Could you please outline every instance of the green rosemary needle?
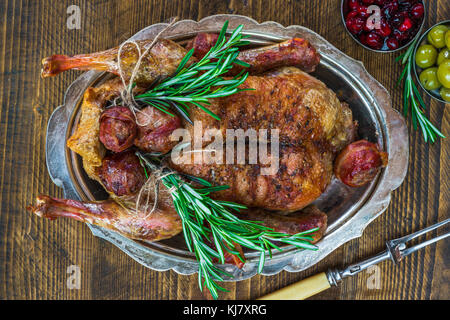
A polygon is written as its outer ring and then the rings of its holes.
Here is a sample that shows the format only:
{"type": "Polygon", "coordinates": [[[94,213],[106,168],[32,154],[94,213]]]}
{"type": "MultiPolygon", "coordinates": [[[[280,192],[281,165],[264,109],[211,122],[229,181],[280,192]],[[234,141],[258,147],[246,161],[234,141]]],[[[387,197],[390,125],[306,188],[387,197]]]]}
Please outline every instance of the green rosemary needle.
{"type": "MultiPolygon", "coordinates": [[[[218,291],[227,291],[216,282],[223,281],[225,276],[232,277],[213,263],[215,258],[222,264],[225,263],[225,251],[237,256],[243,263],[246,259],[240,252],[237,245],[258,251],[260,255],[258,267],[259,274],[264,266],[267,254],[272,258],[272,249],[283,251],[275,242],[292,245],[300,249],[318,250],[316,246],[310,243],[313,239],[311,235],[319,229],[316,228],[293,235],[273,231],[272,229],[262,225],[258,222],[239,219],[231,211],[239,211],[247,207],[228,201],[214,200],[208,196],[212,192],[224,190],[229,186],[213,186],[207,181],[197,177],[192,177],[193,181],[203,186],[203,188],[196,188],[182,178],[182,175],[168,169],[166,169],[160,181],[170,192],[174,206],[182,221],[183,233],[188,249],[194,253],[199,264],[198,279],[201,291],[204,286],[209,290],[214,299],[218,299],[218,291]]],[[[151,171],[161,167],[139,152],[136,153],[144,167],[151,171]]],[[[190,179],[190,176],[184,176],[190,179]]]]}
{"type": "Polygon", "coordinates": [[[148,91],[135,97],[135,100],[152,106],[172,116],[174,115],[169,111],[171,107],[175,108],[186,120],[192,123],[189,118],[188,110],[190,105],[198,107],[216,119],[221,120],[218,116],[212,112],[205,106],[210,104],[209,99],[228,96],[244,90],[236,88],[246,80],[248,73],[243,71],[236,76],[230,79],[224,79],[222,76],[228,72],[235,63],[248,68],[248,64],[237,59],[239,52],[239,47],[248,44],[248,41],[243,41],[244,36],[241,33],[243,26],[241,25],[236,28],[228,39],[225,36],[228,25],[227,20],[222,28],[216,43],[203,58],[187,67],[186,64],[193,55],[194,49],[191,49],[181,61],[174,75],[160,83],[148,91]]]}
{"type": "Polygon", "coordinates": [[[431,122],[425,115],[423,110],[427,108],[414,82],[412,74],[415,61],[413,54],[417,39],[410,45],[410,46],[405,53],[396,58],[396,62],[401,61],[401,64],[405,66],[397,83],[397,87],[404,78],[403,89],[403,112],[405,117],[407,117],[409,108],[411,111],[411,116],[414,129],[417,130],[418,126],[419,125],[423,135],[424,141],[434,143],[437,137],[446,138],[431,122]]]}

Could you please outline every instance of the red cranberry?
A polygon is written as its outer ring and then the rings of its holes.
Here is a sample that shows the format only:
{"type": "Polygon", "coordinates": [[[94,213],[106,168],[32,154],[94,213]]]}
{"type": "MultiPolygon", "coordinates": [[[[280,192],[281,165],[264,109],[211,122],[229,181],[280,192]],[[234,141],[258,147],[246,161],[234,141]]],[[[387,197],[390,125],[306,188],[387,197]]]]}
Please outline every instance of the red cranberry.
{"type": "Polygon", "coordinates": [[[409,15],[408,10],[403,10],[401,11],[400,11],[397,13],[405,18],[410,16],[409,15]]]}
{"type": "Polygon", "coordinates": [[[366,5],[369,5],[374,4],[375,0],[362,0],[362,3],[366,5]]]}
{"type": "Polygon", "coordinates": [[[380,29],[377,29],[376,32],[383,37],[386,37],[390,35],[392,31],[391,28],[385,19],[382,19],[380,23],[380,29]]]}
{"type": "Polygon", "coordinates": [[[355,18],[351,18],[345,22],[348,29],[351,33],[356,34],[360,32],[363,28],[364,21],[362,18],[358,17],[353,17],[355,18]]]}
{"type": "Polygon", "coordinates": [[[400,42],[401,42],[407,39],[408,38],[408,34],[407,32],[403,32],[397,29],[396,28],[393,32],[393,36],[400,42]]]}
{"type": "Polygon", "coordinates": [[[386,41],[387,48],[388,47],[390,50],[394,50],[398,48],[399,47],[399,43],[397,39],[393,37],[389,37],[386,41]]]}
{"type": "Polygon", "coordinates": [[[392,16],[390,20],[390,24],[395,27],[397,27],[401,25],[403,23],[404,17],[401,13],[397,12],[392,16]]]}
{"type": "Polygon", "coordinates": [[[349,0],[348,3],[348,7],[352,10],[356,10],[358,8],[360,4],[358,0],[349,0]]]}
{"type": "Polygon", "coordinates": [[[383,45],[383,40],[381,36],[376,33],[372,31],[365,37],[365,44],[366,44],[370,47],[379,50],[383,45]]]}
{"type": "Polygon", "coordinates": [[[411,19],[407,17],[406,17],[403,22],[399,27],[399,30],[403,32],[407,31],[407,30],[411,29],[411,28],[413,25],[413,23],[411,19]]]}
{"type": "Polygon", "coordinates": [[[366,6],[362,5],[357,8],[357,9],[359,16],[363,18],[367,18],[370,15],[367,10],[369,8],[366,6]]]}
{"type": "Polygon", "coordinates": [[[379,6],[383,6],[387,1],[388,0],[375,0],[374,3],[375,4],[379,6]]]}
{"type": "Polygon", "coordinates": [[[381,10],[383,11],[387,14],[385,15],[391,15],[398,11],[399,7],[399,4],[397,0],[393,0],[384,5],[383,9],[381,10]]]}
{"type": "Polygon", "coordinates": [[[413,18],[418,20],[422,18],[424,14],[424,9],[423,4],[419,3],[416,3],[411,9],[411,10],[410,14],[413,18]]]}
{"type": "Polygon", "coordinates": [[[347,14],[346,18],[346,21],[357,16],[358,15],[358,11],[354,10],[355,11],[351,11],[347,14]]]}

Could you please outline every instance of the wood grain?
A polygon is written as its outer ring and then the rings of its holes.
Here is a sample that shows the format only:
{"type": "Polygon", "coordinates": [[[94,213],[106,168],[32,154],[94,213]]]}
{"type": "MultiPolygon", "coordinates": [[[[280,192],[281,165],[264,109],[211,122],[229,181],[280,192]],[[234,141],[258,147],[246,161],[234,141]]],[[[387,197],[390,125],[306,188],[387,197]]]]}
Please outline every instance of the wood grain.
{"type": "MultiPolygon", "coordinates": [[[[197,289],[197,275],[181,276],[172,271],[156,272],[143,267],[112,245],[93,236],[86,225],[68,220],[47,221],[31,215],[24,209],[39,192],[62,197],[62,191],[52,183],[45,167],[45,133],[47,121],[55,107],[61,104],[66,88],[80,73],[68,72],[54,78],[43,80],[39,76],[41,58],[54,53],[72,54],[102,50],[116,45],[144,27],[177,16],[181,19],[197,20],[212,14],[231,13],[249,16],[259,21],[274,20],[284,25],[299,24],[316,31],[338,48],[355,59],[363,61],[368,71],[390,91],[395,109],[401,110],[401,91],[394,86],[400,72],[400,66],[394,62],[396,54],[377,54],[364,49],[356,44],[345,31],[339,15],[339,1],[215,0],[91,1],[85,0],[57,1],[5,0],[0,2],[0,122],[0,299],[204,299],[209,297],[197,289]],[[79,5],[82,15],[81,30],[70,30],[66,27],[67,7],[73,4],[79,5]],[[72,264],[80,267],[82,279],[80,289],[68,289],[66,282],[69,275],[66,268],[72,264]]],[[[341,267],[382,250],[386,240],[415,231],[449,217],[449,138],[437,142],[433,145],[425,144],[420,133],[413,130],[409,119],[410,133],[410,162],[408,174],[402,186],[393,193],[389,209],[366,229],[362,237],[352,241],[337,250],[315,266],[303,272],[297,273],[282,272],[274,277],[257,276],[245,281],[224,284],[229,292],[222,295],[222,299],[253,299],[331,267],[341,267]]],[[[380,265],[380,289],[370,289],[367,284],[370,275],[366,272],[345,281],[337,288],[332,288],[310,299],[450,299],[449,245],[446,241],[427,248],[411,256],[396,267],[388,261],[380,265]]],[[[449,105],[440,104],[424,96],[428,108],[425,113],[445,135],[449,136],[449,105]]],[[[427,9],[426,27],[450,17],[449,1],[425,0],[427,9]]]]}

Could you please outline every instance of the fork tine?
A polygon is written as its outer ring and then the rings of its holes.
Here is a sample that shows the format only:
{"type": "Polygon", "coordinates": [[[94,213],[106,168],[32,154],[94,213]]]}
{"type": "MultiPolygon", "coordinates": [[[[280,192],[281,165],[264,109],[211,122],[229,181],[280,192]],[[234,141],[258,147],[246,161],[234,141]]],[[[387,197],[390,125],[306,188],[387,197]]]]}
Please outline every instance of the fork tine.
{"type": "Polygon", "coordinates": [[[401,254],[402,256],[406,256],[414,252],[431,244],[450,236],[450,232],[447,232],[447,233],[434,238],[426,241],[414,246],[401,250],[401,254]]]}
{"type": "Polygon", "coordinates": [[[405,243],[422,235],[426,233],[436,229],[449,223],[450,221],[450,217],[449,219],[443,220],[443,221],[416,232],[400,238],[393,240],[397,243],[405,243]]]}

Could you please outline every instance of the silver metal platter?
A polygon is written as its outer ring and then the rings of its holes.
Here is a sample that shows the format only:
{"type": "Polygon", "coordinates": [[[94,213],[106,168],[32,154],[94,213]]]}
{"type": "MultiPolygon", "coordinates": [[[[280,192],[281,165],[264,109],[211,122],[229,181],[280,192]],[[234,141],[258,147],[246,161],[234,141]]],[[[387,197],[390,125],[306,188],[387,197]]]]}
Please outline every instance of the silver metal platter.
{"type": "MultiPolygon", "coordinates": [[[[319,35],[309,29],[299,26],[284,27],[274,22],[259,23],[247,17],[235,15],[217,15],[205,18],[198,22],[190,20],[179,21],[165,33],[165,37],[183,43],[200,32],[219,32],[225,21],[229,20],[229,31],[243,23],[245,32],[254,46],[270,44],[294,37],[305,38],[313,44],[321,55],[320,65],[313,74],[335,92],[341,101],[346,101],[351,107],[354,117],[359,123],[358,136],[379,144],[389,155],[389,163],[371,184],[360,188],[348,188],[335,179],[315,204],[328,215],[329,226],[323,238],[318,244],[319,251],[300,251],[291,246],[285,247],[283,252],[274,254],[273,259],[267,260],[262,274],[271,275],[286,270],[291,272],[300,271],[314,265],[333,251],[350,240],[360,236],[368,224],[385,211],[390,201],[390,193],[401,184],[407,172],[408,158],[408,133],[403,117],[392,108],[390,95],[384,87],[368,74],[362,63],[345,55],[319,35]]],[[[66,93],[64,104],[54,111],[48,123],[46,153],[48,171],[54,183],[63,188],[65,197],[87,201],[105,199],[108,195],[97,183],[89,179],[83,169],[80,157],[66,147],[66,142],[76,126],[80,115],[80,106],[83,94],[88,87],[97,85],[108,76],[103,73],[90,71],[83,74],[71,84],[66,93]]],[[[182,235],[159,242],[147,243],[131,240],[109,230],[89,224],[94,235],[105,239],[118,247],[138,262],[152,269],[162,271],[171,269],[181,274],[192,274],[197,272],[198,266],[193,254],[187,251],[182,235]]],[[[229,264],[224,267],[233,277],[226,280],[240,280],[248,278],[256,274],[258,261],[257,252],[246,252],[247,263],[241,270],[229,264]]],[[[150,26],[142,30],[131,38],[135,40],[153,38],[167,25],[162,23],[150,26]]]]}

